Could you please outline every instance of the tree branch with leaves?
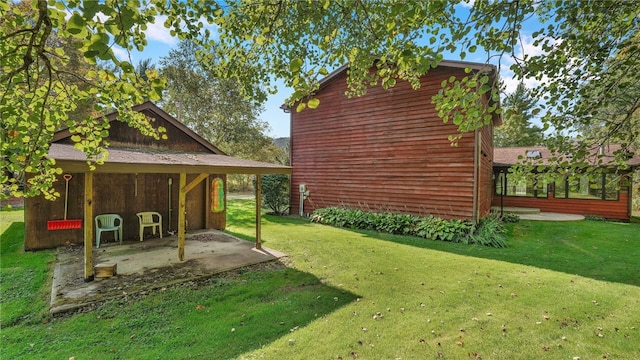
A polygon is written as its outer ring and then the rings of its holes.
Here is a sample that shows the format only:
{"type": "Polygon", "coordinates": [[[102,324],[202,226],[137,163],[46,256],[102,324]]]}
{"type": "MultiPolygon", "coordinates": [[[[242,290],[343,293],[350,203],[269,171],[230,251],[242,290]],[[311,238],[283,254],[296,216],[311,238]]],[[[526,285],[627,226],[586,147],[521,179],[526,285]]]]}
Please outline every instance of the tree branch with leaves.
{"type": "MultiPolygon", "coordinates": [[[[70,112],[91,99],[98,114],[112,108],[120,113],[119,119],[149,135],[162,136],[129,109],[144,98],[159,99],[165,82],[154,75],[142,80],[130,62],[116,58],[113,48],[144,50],[147,45],[145,30],[162,16],[166,28],[180,40],[192,40],[201,47],[197,60],[216,78],[239,82],[242,95],[260,103],[266,98],[261,89],[276,92],[275,80],[282,79],[293,91],[289,104],[297,103],[299,110],[321,106],[315,96],[321,78],[337,67],[349,63],[348,84],[350,97],[362,95],[374,84],[389,88],[403,80],[418,88],[420,78],[441,62],[446,53],[458,54],[462,60],[477,52],[500,69],[507,65],[519,80],[533,79],[541,83],[533,90],[544,126],[564,138],[551,144],[580,144],[586,150],[595,139],[575,137],[578,129],[603,119],[604,110],[617,112],[600,141],[616,141],[624,144],[618,160],[623,162],[639,136],[633,125],[637,114],[636,87],[640,80],[637,37],[639,32],[640,9],[633,0],[546,1],[542,0],[496,1],[481,0],[397,1],[327,0],[232,1],[162,0],[121,1],[33,0],[20,4],[0,2],[0,118],[2,122],[2,194],[55,196],[50,185],[57,170],[54,162],[46,157],[53,131],[66,126],[75,134],[76,147],[93,159],[106,152],[104,141],[109,125],[100,119],[69,117],[70,112]],[[52,38],[77,41],[83,62],[91,65],[103,60],[120,71],[92,70],[83,75],[90,87],[64,86],[59,72],[68,62],[70,52],[51,42],[52,38]],[[13,174],[28,173],[34,178],[22,193],[13,174]],[[529,34],[538,51],[527,54],[523,39],[529,34]],[[523,26],[537,20],[530,34],[523,26]]],[[[443,83],[440,95],[435,100],[441,116],[456,123],[462,133],[485,125],[500,108],[478,108],[487,97],[497,99],[501,84],[487,80],[487,73],[470,71],[466,77],[443,83]]],[[[587,152],[576,151],[573,158],[577,160],[587,152]]]]}

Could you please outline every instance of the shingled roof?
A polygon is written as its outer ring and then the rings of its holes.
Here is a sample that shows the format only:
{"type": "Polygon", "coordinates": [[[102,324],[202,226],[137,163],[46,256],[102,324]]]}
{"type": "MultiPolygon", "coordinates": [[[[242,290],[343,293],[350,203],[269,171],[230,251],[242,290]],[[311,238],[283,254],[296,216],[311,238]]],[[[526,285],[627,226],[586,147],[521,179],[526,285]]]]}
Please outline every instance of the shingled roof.
{"type": "MultiPolygon", "coordinates": [[[[548,164],[550,159],[555,155],[561,158],[569,159],[570,157],[563,155],[553,154],[547,147],[541,146],[529,146],[525,147],[512,147],[494,148],[494,167],[509,167],[521,161],[518,157],[536,159],[540,159],[543,164],[548,164]]],[[[620,144],[611,144],[603,147],[603,165],[614,163],[614,152],[621,149],[620,144]]],[[[626,162],[628,165],[633,167],[640,166],[640,155],[636,154],[626,162]]],[[[598,149],[595,149],[589,157],[594,164],[597,163],[598,149]]]]}
{"type": "MultiPolygon", "coordinates": [[[[72,144],[61,142],[72,135],[67,128],[55,133],[47,156],[56,160],[56,165],[69,172],[124,173],[213,173],[236,174],[291,174],[291,167],[282,165],[243,159],[229,156],[174,118],[152,102],[148,101],[132,108],[134,111],[152,113],[174,126],[192,141],[202,146],[207,152],[189,152],[149,147],[132,148],[112,147],[108,148],[108,158],[103,164],[96,166],[95,170],[90,170],[88,162],[97,159],[88,159],[84,153],[74,148],[72,144]]],[[[114,112],[105,116],[111,122],[117,119],[118,113],[114,112]]]]}
{"type": "MultiPolygon", "coordinates": [[[[133,149],[111,148],[109,152],[108,160],[97,166],[94,172],[101,173],[198,173],[254,174],[291,173],[291,167],[237,158],[225,155],[205,153],[193,153],[158,151],[153,151],[149,149],[133,149]]],[[[83,172],[89,170],[86,154],[67,144],[51,144],[48,157],[55,159],[57,165],[68,171],[76,171],[83,172]]]]}

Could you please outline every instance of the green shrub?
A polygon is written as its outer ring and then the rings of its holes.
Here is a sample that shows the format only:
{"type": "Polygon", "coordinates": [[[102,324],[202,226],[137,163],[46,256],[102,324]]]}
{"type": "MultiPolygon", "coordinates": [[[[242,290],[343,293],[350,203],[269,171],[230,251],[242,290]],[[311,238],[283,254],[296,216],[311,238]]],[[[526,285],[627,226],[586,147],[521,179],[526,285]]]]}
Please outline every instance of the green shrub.
{"type": "Polygon", "coordinates": [[[473,229],[472,223],[457,219],[449,220],[445,220],[441,218],[430,216],[421,219],[417,225],[415,235],[421,237],[428,239],[455,242],[467,242],[465,240],[473,229]]]}
{"type": "Polygon", "coordinates": [[[587,215],[586,217],[585,215],[585,220],[594,221],[605,221],[606,219],[604,217],[596,215],[587,215]]]}
{"type": "Polygon", "coordinates": [[[495,215],[481,221],[479,226],[475,227],[470,222],[458,219],[448,220],[432,216],[420,217],[409,214],[380,213],[368,212],[357,209],[350,209],[334,207],[315,209],[311,217],[311,221],[333,226],[375,231],[395,234],[417,236],[427,239],[499,247],[507,247],[504,235],[504,226],[499,217],[495,215]]]}
{"type": "Polygon", "coordinates": [[[277,215],[282,215],[287,213],[289,208],[289,175],[281,174],[262,175],[262,198],[263,206],[271,210],[271,213],[277,215]]]}
{"type": "Polygon", "coordinates": [[[520,216],[516,214],[510,213],[503,213],[503,214],[501,217],[502,222],[507,223],[516,223],[520,221],[520,216]]]}
{"type": "Polygon", "coordinates": [[[469,235],[469,243],[500,248],[508,247],[505,236],[506,230],[503,223],[504,217],[502,219],[497,215],[493,214],[488,217],[483,219],[479,222],[478,226],[474,232],[469,235]]]}
{"type": "Polygon", "coordinates": [[[346,222],[345,217],[345,209],[334,207],[330,207],[326,208],[315,209],[310,217],[310,221],[328,225],[338,227],[345,227],[346,222]]]}

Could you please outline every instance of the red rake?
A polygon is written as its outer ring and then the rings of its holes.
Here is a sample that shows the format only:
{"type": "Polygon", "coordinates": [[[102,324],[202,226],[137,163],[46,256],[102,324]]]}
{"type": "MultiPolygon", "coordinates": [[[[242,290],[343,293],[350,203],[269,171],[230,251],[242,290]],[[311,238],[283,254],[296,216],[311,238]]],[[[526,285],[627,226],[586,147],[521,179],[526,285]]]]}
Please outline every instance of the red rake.
{"type": "Polygon", "coordinates": [[[47,223],[47,230],[54,230],[77,229],[82,228],[82,219],[72,220],[67,220],[68,193],[69,182],[73,176],[69,174],[66,174],[63,176],[66,182],[65,198],[65,202],[64,219],[62,220],[49,220],[47,223]]]}

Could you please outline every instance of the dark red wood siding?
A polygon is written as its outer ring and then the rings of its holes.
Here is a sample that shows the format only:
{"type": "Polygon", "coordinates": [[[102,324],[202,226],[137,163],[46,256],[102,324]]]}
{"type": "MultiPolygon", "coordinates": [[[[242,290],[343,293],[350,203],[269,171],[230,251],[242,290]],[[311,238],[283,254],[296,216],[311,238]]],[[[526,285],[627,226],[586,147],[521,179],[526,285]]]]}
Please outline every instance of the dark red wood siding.
{"type": "MultiPolygon", "coordinates": [[[[517,197],[513,196],[504,196],[501,204],[505,207],[519,207],[536,208],[543,212],[549,212],[573,214],[586,215],[595,215],[610,219],[626,220],[630,220],[629,205],[629,190],[626,186],[621,188],[618,200],[564,199],[566,198],[554,198],[553,191],[549,191],[546,198],[517,197]]],[[[501,202],[500,195],[494,195],[493,202],[493,206],[500,206],[501,202]]],[[[553,190],[551,185],[548,190],[553,190]]]]}
{"type": "MultiPolygon", "coordinates": [[[[167,139],[161,140],[157,140],[150,136],[142,135],[139,131],[128,126],[128,124],[115,120],[110,122],[109,134],[108,139],[110,147],[137,148],[146,148],[169,149],[173,151],[196,152],[212,152],[201,144],[195,141],[181,130],[153,112],[148,110],[140,111],[150,119],[151,124],[154,128],[165,127],[167,139]]],[[[73,144],[71,137],[59,140],[58,143],[67,144],[73,144]]]]}
{"type": "Polygon", "coordinates": [[[480,148],[479,161],[480,165],[479,170],[480,175],[479,184],[479,196],[478,217],[483,218],[489,215],[491,210],[491,205],[493,197],[493,189],[494,185],[493,176],[493,126],[485,126],[479,131],[480,135],[480,148]]]}
{"type": "MultiPolygon", "coordinates": [[[[447,136],[457,134],[457,126],[442,123],[430,99],[440,88],[441,81],[453,75],[464,76],[463,69],[439,68],[430,71],[422,80],[420,90],[413,90],[408,83],[401,82],[388,91],[378,87],[371,88],[365,96],[348,99],[346,95],[345,73],[332,80],[317,95],[321,102],[317,109],[299,112],[291,111],[291,146],[292,180],[291,211],[298,214],[300,204],[298,186],[304,183],[311,194],[304,204],[304,213],[311,213],[314,209],[330,206],[345,206],[380,211],[403,212],[424,215],[430,214],[447,218],[474,219],[474,158],[477,154],[473,132],[465,134],[456,146],[452,146],[447,136]]],[[[488,196],[481,187],[482,198],[488,196]]],[[[486,154],[492,154],[492,150],[486,148],[486,154]]]]}
{"type": "MultiPolygon", "coordinates": [[[[94,215],[109,213],[116,213],[123,217],[123,239],[128,240],[138,240],[138,219],[135,213],[143,211],[157,211],[163,216],[163,231],[177,231],[179,174],[111,174],[99,173],[94,175],[94,188],[93,211],[94,215]],[[171,191],[171,202],[172,214],[169,218],[169,178],[172,178],[171,191]]],[[[33,250],[51,248],[68,244],[83,244],[84,229],[60,230],[47,230],[47,220],[60,220],[64,218],[64,202],[65,182],[61,176],[54,185],[62,196],[53,202],[40,197],[25,199],[25,250],[33,250]]],[[[205,180],[188,193],[186,199],[186,230],[211,228],[224,230],[226,223],[226,213],[212,213],[211,208],[209,181],[205,180]]],[[[77,172],[69,182],[69,193],[67,219],[83,219],[84,174],[77,172]]],[[[104,233],[101,242],[113,241],[113,233],[104,233]]],[[[226,182],[226,175],[210,175],[209,180],[219,176],[226,182]]],[[[187,175],[187,183],[197,176],[187,175]]]]}

